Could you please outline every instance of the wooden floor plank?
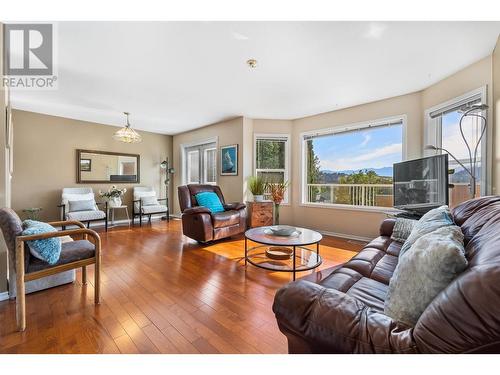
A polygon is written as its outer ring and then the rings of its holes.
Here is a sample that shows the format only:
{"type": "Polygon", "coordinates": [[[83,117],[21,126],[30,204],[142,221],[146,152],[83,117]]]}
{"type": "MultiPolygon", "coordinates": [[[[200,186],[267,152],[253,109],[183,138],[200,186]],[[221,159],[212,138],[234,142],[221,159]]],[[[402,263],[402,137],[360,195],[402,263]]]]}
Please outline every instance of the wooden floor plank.
{"type": "MultiPolygon", "coordinates": [[[[208,245],[201,245],[183,236],[179,220],[157,222],[141,227],[116,227],[107,232],[100,231],[103,247],[102,304],[94,305],[93,266],[87,267],[88,285],[81,285],[81,271],[77,270],[77,279],[74,283],[27,295],[27,330],[22,333],[16,332],[15,301],[0,301],[0,353],[287,353],[287,343],[277,326],[271,307],[276,290],[291,280],[290,274],[266,271],[249,265],[245,268],[243,260],[243,237],[239,236],[208,245]]],[[[325,236],[320,247],[324,260],[319,270],[347,261],[362,247],[363,243],[325,236]]]]}

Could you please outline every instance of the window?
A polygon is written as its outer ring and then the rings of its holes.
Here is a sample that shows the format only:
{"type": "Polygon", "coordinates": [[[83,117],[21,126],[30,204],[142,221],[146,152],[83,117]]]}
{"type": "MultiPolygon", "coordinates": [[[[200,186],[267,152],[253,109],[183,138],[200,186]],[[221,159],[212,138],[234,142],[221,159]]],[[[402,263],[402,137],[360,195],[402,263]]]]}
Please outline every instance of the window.
{"type": "MultiPolygon", "coordinates": [[[[464,165],[470,169],[470,162],[469,153],[461,134],[459,125],[463,112],[475,104],[485,103],[485,91],[480,89],[426,111],[427,122],[426,131],[426,143],[447,150],[464,165]]],[[[478,144],[475,175],[476,179],[476,195],[485,194],[484,182],[486,178],[485,157],[487,137],[486,131],[478,145],[484,120],[476,116],[466,116],[462,122],[462,127],[464,136],[471,148],[471,154],[473,158],[475,145],[478,144]]],[[[449,203],[452,207],[470,198],[470,180],[468,172],[450,155],[449,160],[450,175],[448,180],[452,186],[449,195],[449,203]]],[[[486,117],[486,110],[484,113],[476,112],[486,117]]],[[[428,154],[433,154],[431,150],[428,154]]]]}
{"type": "Polygon", "coordinates": [[[201,183],[206,184],[216,184],[217,171],[216,156],[216,143],[214,142],[207,143],[186,147],[184,149],[184,157],[185,183],[190,184],[197,184],[201,183]]]}
{"type": "Polygon", "coordinates": [[[303,159],[303,192],[302,202],[306,204],[323,205],[341,205],[370,207],[393,207],[393,164],[403,160],[403,117],[394,119],[354,125],[341,129],[337,128],[303,135],[302,143],[303,159]]]}
{"type": "MultiPolygon", "coordinates": [[[[255,175],[262,177],[268,183],[289,181],[288,166],[288,149],[289,135],[268,135],[262,134],[255,136],[255,175]]],[[[288,203],[288,189],[283,203],[288,203]]],[[[268,198],[271,196],[266,192],[264,197],[268,198]]]]}

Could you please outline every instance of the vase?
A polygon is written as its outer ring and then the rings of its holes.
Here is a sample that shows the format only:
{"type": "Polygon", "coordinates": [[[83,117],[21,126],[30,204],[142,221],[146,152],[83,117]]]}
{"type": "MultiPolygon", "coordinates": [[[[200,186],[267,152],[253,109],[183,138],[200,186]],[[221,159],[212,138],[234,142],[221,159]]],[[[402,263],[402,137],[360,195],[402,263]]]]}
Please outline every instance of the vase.
{"type": "Polygon", "coordinates": [[[280,204],[274,203],[274,225],[279,225],[279,216],[280,204]]]}
{"type": "Polygon", "coordinates": [[[111,197],[108,202],[109,206],[112,207],[118,207],[122,206],[122,202],[121,197],[111,197]]]}
{"type": "Polygon", "coordinates": [[[264,200],[264,195],[254,195],[254,201],[257,202],[263,202],[264,200]]]}

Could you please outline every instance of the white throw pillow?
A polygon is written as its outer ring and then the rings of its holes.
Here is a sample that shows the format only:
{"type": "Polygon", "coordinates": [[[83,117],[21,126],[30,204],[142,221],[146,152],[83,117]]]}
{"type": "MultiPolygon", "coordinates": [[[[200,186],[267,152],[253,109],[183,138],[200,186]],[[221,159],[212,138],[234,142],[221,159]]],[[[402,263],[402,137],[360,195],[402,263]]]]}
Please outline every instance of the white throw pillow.
{"type": "Polygon", "coordinates": [[[436,296],[450,284],[452,280],[465,270],[467,263],[464,252],[463,239],[463,234],[458,226],[453,225],[440,228],[417,239],[403,257],[400,258],[389,284],[389,289],[384,306],[384,313],[396,320],[412,325],[416,324],[420,316],[436,296]]]}

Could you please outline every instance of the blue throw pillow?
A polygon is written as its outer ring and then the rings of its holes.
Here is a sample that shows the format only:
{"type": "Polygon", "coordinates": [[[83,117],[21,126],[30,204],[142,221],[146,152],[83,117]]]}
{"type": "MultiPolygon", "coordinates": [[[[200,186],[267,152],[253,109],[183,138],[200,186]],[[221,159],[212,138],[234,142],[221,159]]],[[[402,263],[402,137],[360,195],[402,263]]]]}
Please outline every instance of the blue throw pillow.
{"type": "MultiPolygon", "coordinates": [[[[27,245],[29,246],[31,254],[37,258],[43,260],[52,265],[57,263],[59,259],[61,251],[61,239],[57,237],[46,239],[27,241],[27,245]]],[[[23,229],[22,235],[33,235],[54,232],[58,231],[52,226],[46,223],[32,220],[25,220],[23,223],[23,229]]]]}
{"type": "Polygon", "coordinates": [[[216,213],[225,211],[223,206],[217,194],[213,192],[203,192],[195,195],[197,201],[199,205],[208,208],[212,213],[216,213]]]}

